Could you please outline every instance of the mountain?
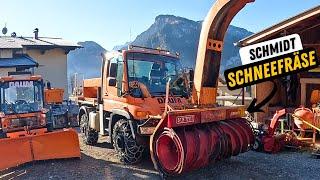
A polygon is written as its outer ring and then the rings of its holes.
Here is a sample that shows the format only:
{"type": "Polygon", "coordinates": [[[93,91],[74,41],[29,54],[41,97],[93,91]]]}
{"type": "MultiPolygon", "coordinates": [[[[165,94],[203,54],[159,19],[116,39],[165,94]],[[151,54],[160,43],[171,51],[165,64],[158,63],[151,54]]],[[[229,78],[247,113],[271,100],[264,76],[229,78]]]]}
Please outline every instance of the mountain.
{"type": "Polygon", "coordinates": [[[101,63],[102,59],[101,58],[101,53],[105,53],[106,51],[104,48],[97,43],[93,41],[87,41],[83,42],[79,42],[78,44],[82,46],[84,48],[77,49],[73,51],[71,51],[68,55],[68,77],[71,77],[74,73],[78,73],[81,77],[88,78],[96,77],[100,75],[101,63]]]}
{"type": "Polygon", "coordinates": [[[129,45],[133,42],[126,42],[125,44],[121,45],[114,46],[113,49],[114,50],[126,49],[128,46],[129,45]]]}
{"type": "MultiPolygon", "coordinates": [[[[158,47],[169,50],[173,52],[179,52],[181,56],[182,64],[185,67],[194,67],[197,51],[198,42],[201,29],[202,21],[194,21],[181,17],[170,15],[160,15],[155,18],[155,22],[145,31],[139,35],[137,37],[131,44],[136,45],[155,48],[159,48],[158,47]]],[[[234,46],[233,42],[234,43],[252,34],[252,32],[250,32],[245,29],[237,27],[231,25],[228,29],[225,37],[222,57],[221,70],[223,71],[226,69],[237,66],[241,64],[239,53],[239,48],[234,46]]],[[[125,48],[128,46],[118,46],[113,49],[125,48]]]]}
{"type": "MultiPolygon", "coordinates": [[[[135,40],[113,48],[115,50],[127,48],[128,44],[132,44],[142,46],[156,48],[160,47],[174,52],[179,52],[181,56],[182,64],[185,67],[194,67],[196,56],[199,37],[201,29],[201,21],[194,21],[181,17],[170,15],[160,15],[155,18],[155,22],[145,31],[138,35],[135,40]]],[[[88,78],[96,77],[100,76],[101,54],[107,51],[105,49],[95,42],[91,41],[79,42],[79,44],[84,47],[68,53],[68,76],[70,76],[77,72],[81,77],[88,78]]],[[[221,70],[223,71],[228,68],[241,65],[239,54],[239,48],[234,46],[233,44],[243,38],[252,34],[252,33],[242,28],[230,26],[226,34],[224,42],[224,49],[222,57],[221,70]]]]}

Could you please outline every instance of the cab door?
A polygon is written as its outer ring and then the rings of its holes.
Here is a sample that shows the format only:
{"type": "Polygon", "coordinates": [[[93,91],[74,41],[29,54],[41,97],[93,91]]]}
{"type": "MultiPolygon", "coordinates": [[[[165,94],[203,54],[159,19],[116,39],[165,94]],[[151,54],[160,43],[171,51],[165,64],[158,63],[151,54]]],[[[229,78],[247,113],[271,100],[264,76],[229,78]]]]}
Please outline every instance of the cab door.
{"type": "Polygon", "coordinates": [[[118,106],[120,107],[119,103],[123,101],[124,101],[123,94],[124,93],[123,88],[124,68],[124,64],[122,56],[117,56],[109,60],[108,69],[106,73],[106,77],[105,96],[106,102],[108,105],[108,101],[112,100],[113,102],[113,106],[118,106]]]}

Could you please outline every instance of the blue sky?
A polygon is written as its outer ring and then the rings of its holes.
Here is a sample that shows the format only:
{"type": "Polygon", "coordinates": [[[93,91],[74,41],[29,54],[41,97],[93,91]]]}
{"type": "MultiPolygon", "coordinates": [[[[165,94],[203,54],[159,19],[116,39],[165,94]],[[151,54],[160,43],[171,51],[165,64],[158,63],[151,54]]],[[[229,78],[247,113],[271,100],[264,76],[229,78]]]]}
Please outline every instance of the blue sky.
{"type": "MultiPolygon", "coordinates": [[[[112,49],[113,46],[125,43],[130,40],[130,28],[131,30],[131,40],[150,26],[154,22],[154,18],[160,14],[170,14],[185,17],[194,20],[203,20],[215,0],[162,0],[158,1],[152,0],[0,0],[0,27],[2,28],[6,22],[9,33],[14,31],[19,36],[33,36],[32,31],[37,26],[40,30],[40,36],[60,37],[75,41],[79,41],[92,40],[97,42],[107,49],[112,49]]],[[[251,31],[256,32],[260,30],[303,11],[318,5],[320,5],[320,0],[256,0],[256,2],[248,5],[236,16],[232,23],[233,25],[245,28],[251,31]]]]}

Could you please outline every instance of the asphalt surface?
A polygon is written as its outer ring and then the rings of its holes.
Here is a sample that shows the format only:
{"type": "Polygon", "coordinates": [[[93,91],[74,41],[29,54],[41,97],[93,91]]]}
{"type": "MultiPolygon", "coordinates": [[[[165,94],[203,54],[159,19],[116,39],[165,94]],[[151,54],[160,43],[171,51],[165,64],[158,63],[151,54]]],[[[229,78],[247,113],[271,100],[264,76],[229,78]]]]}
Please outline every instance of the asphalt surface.
{"type": "MultiPolygon", "coordinates": [[[[160,179],[159,174],[152,168],[154,167],[147,153],[144,159],[139,165],[131,166],[122,165],[118,160],[111,146],[108,143],[102,142],[94,147],[85,145],[81,143],[82,159],[76,159],[55,160],[34,162],[23,165],[0,172],[0,179],[88,179],[160,179]]],[[[193,179],[242,180],[247,180],[264,179],[268,180],[293,179],[320,179],[320,159],[315,159],[311,157],[310,153],[306,152],[293,152],[287,151],[276,154],[269,154],[254,152],[251,151],[235,157],[212,164],[206,167],[177,178],[178,179],[193,179]]]]}

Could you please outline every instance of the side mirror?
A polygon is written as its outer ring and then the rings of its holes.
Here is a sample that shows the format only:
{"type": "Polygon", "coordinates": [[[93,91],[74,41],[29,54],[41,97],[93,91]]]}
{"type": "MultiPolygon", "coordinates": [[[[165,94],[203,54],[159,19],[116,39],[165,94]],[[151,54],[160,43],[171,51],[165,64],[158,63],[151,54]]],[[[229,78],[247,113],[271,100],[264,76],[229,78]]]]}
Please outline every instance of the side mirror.
{"type": "Polygon", "coordinates": [[[110,66],[109,77],[114,77],[114,79],[117,75],[118,64],[116,63],[111,63],[110,66]]]}
{"type": "Polygon", "coordinates": [[[114,78],[109,78],[108,82],[108,86],[115,87],[117,83],[116,79],[114,78]]]}

